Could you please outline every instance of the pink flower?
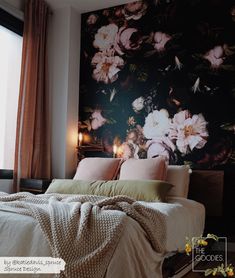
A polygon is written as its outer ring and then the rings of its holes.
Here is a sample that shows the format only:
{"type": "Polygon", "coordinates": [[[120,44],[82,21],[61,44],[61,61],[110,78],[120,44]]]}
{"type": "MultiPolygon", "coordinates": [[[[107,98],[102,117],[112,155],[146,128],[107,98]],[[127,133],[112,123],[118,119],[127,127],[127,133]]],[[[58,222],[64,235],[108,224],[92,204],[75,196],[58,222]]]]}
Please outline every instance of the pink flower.
{"type": "Polygon", "coordinates": [[[115,17],[119,18],[123,17],[123,8],[122,7],[118,7],[114,9],[114,13],[115,17]]]}
{"type": "Polygon", "coordinates": [[[104,118],[101,114],[102,111],[100,110],[96,110],[92,113],[91,118],[91,128],[94,130],[96,130],[102,126],[106,123],[107,119],[104,118]]]}
{"type": "Polygon", "coordinates": [[[136,124],[135,118],[132,116],[128,118],[127,123],[129,126],[135,126],[136,124]]]}
{"type": "Polygon", "coordinates": [[[146,147],[148,148],[147,153],[147,157],[150,158],[156,157],[159,156],[164,156],[168,162],[173,155],[173,151],[174,152],[176,148],[175,146],[169,138],[165,136],[161,137],[151,140],[146,143],[146,147]]]}
{"type": "Polygon", "coordinates": [[[128,158],[133,158],[134,156],[134,150],[132,144],[125,142],[118,148],[118,151],[117,156],[124,159],[125,160],[130,159],[128,158]]]}
{"type": "Polygon", "coordinates": [[[166,43],[170,40],[171,40],[172,37],[169,35],[165,33],[161,32],[156,32],[154,35],[154,47],[157,51],[162,52],[160,51],[164,51],[166,43]]]}
{"type": "Polygon", "coordinates": [[[114,56],[114,55],[113,51],[109,50],[110,51],[96,53],[92,60],[92,64],[95,68],[93,72],[93,78],[99,82],[103,82],[106,84],[112,83],[118,79],[118,72],[120,71],[124,64],[124,60],[120,57],[118,56],[114,56]]]}
{"type": "Polygon", "coordinates": [[[123,55],[125,52],[129,51],[138,50],[140,47],[143,41],[141,36],[136,28],[128,28],[122,27],[117,34],[115,41],[114,47],[116,51],[117,51],[119,55],[123,55]]]}
{"type": "Polygon", "coordinates": [[[99,15],[93,14],[89,15],[89,17],[87,19],[87,24],[89,25],[93,25],[97,22],[98,16],[99,15]]]}
{"type": "Polygon", "coordinates": [[[204,58],[210,62],[212,68],[217,68],[221,65],[222,65],[225,58],[225,55],[223,46],[215,46],[215,47],[207,52],[203,57],[204,58]]]}
{"type": "Polygon", "coordinates": [[[98,48],[102,51],[104,51],[109,49],[113,46],[116,35],[118,31],[118,28],[116,24],[109,24],[109,25],[101,27],[95,36],[95,40],[94,40],[93,44],[95,48],[98,48]]]}
{"type": "Polygon", "coordinates": [[[172,125],[169,134],[169,138],[176,141],[176,145],[182,154],[186,154],[191,151],[195,148],[200,149],[204,147],[207,141],[207,137],[209,136],[208,132],[206,128],[207,123],[204,118],[202,114],[194,115],[192,117],[190,113],[187,109],[178,113],[174,116],[172,125]]]}
{"type": "Polygon", "coordinates": [[[124,6],[124,14],[126,19],[129,20],[133,19],[134,20],[138,20],[146,13],[148,5],[147,4],[145,1],[135,1],[130,3],[129,3],[124,6]]]}

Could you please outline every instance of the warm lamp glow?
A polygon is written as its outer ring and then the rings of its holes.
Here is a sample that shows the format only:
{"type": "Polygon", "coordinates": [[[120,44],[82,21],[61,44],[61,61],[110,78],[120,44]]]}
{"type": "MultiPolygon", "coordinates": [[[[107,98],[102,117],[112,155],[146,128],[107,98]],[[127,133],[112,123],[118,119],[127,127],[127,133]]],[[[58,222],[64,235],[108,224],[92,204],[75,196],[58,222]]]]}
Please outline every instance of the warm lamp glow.
{"type": "Polygon", "coordinates": [[[118,149],[117,145],[114,144],[113,147],[113,155],[115,158],[118,150],[118,149]]]}
{"type": "Polygon", "coordinates": [[[70,130],[69,139],[71,146],[75,147],[76,149],[77,145],[78,135],[76,130],[70,130]]]}
{"type": "Polygon", "coordinates": [[[80,132],[78,136],[79,147],[80,146],[81,146],[83,139],[83,134],[80,132]]]}

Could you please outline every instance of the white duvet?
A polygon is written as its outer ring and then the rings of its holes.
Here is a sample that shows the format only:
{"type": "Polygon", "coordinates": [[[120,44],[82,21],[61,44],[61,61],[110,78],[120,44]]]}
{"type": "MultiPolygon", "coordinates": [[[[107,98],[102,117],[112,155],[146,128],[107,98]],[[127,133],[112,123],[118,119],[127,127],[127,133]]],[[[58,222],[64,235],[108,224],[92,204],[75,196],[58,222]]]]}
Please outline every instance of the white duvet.
{"type": "MultiPolygon", "coordinates": [[[[153,250],[143,230],[137,222],[130,218],[124,232],[107,269],[106,277],[119,278],[156,278],[156,268],[158,267],[157,258],[160,256],[164,257],[169,252],[184,249],[185,241],[186,236],[190,238],[194,236],[199,236],[203,233],[205,218],[205,210],[203,206],[197,202],[182,198],[171,198],[168,203],[152,203],[140,202],[143,204],[159,210],[167,216],[167,240],[165,253],[160,255],[153,250]]],[[[30,217],[7,212],[0,212],[0,256],[50,256],[50,249],[35,219],[30,217]]],[[[23,277],[15,275],[0,275],[0,277],[4,277],[8,278],[15,277],[23,277]]],[[[42,278],[52,277],[43,275],[42,278]]],[[[24,275],[24,277],[32,277],[29,275],[24,275]]],[[[40,277],[35,274],[33,277],[40,277]]]]}

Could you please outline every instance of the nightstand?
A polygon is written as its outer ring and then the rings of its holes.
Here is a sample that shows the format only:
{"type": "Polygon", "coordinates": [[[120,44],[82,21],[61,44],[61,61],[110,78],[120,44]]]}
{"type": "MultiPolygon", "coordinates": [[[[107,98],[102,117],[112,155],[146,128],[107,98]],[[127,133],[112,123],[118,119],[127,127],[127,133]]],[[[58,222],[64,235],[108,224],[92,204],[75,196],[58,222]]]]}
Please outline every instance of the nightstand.
{"type": "Polygon", "coordinates": [[[20,191],[23,192],[29,192],[35,194],[40,194],[45,193],[48,187],[51,182],[51,180],[45,179],[23,179],[23,177],[20,181],[20,191]]]}

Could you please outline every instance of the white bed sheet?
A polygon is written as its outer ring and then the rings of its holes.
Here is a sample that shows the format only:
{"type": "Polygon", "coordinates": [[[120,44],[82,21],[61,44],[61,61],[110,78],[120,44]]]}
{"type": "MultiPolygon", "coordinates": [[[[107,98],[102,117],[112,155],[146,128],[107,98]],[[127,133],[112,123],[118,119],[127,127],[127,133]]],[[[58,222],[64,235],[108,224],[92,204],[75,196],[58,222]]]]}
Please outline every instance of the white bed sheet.
{"type": "Polygon", "coordinates": [[[166,226],[167,234],[166,236],[167,240],[166,247],[166,251],[169,252],[178,250],[180,251],[184,250],[186,240],[186,236],[190,238],[200,236],[203,234],[205,221],[205,208],[202,204],[195,201],[184,198],[176,197],[172,197],[168,199],[168,203],[150,203],[142,202],[143,204],[152,208],[157,209],[167,216],[166,226]]]}

